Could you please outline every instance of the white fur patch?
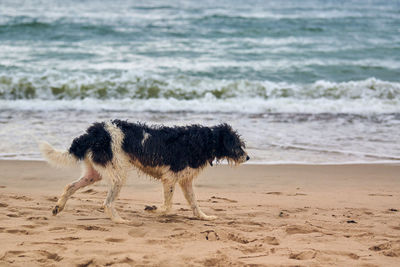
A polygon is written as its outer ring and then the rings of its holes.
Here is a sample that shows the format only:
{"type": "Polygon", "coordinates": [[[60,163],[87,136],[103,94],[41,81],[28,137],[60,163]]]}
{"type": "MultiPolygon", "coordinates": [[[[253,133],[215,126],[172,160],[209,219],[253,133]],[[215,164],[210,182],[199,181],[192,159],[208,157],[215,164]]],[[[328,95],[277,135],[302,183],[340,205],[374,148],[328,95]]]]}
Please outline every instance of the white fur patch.
{"type": "Polygon", "coordinates": [[[107,164],[105,167],[100,167],[94,163],[96,170],[103,174],[111,179],[112,183],[119,182],[125,182],[126,176],[127,176],[127,172],[131,166],[128,155],[124,152],[122,148],[122,144],[124,139],[124,135],[120,128],[110,122],[105,122],[105,128],[111,137],[111,147],[113,154],[112,162],[107,164]]]}
{"type": "Polygon", "coordinates": [[[146,141],[151,135],[143,130],[143,138],[141,142],[141,143],[143,147],[146,141]]]}
{"type": "Polygon", "coordinates": [[[39,145],[39,148],[44,158],[52,165],[56,167],[74,166],[78,163],[78,159],[76,158],[67,151],[65,150],[58,150],[52,147],[49,143],[45,142],[41,142],[39,145]]]}

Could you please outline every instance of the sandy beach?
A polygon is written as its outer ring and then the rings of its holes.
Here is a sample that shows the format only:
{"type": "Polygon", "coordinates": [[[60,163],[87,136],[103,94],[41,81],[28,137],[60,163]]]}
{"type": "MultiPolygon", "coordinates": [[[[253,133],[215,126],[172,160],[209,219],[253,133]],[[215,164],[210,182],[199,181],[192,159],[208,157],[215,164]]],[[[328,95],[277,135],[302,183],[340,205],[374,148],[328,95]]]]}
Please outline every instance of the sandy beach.
{"type": "Polygon", "coordinates": [[[234,168],[222,165],[207,168],[196,181],[196,191],[199,202],[205,213],[220,217],[214,221],[195,220],[180,191],[176,192],[174,199],[174,212],[168,216],[160,216],[144,211],[145,205],[160,205],[162,198],[161,184],[148,178],[132,173],[117,202],[121,216],[132,221],[130,224],[113,224],[103,213],[101,207],[107,188],[105,181],[84,189],[74,195],[63,212],[56,216],[51,216],[51,210],[64,186],[79,176],[79,169],[56,170],[41,161],[0,161],[0,266],[7,266],[223,266],[333,266],[398,266],[400,254],[400,165],[246,165],[234,168]]]}

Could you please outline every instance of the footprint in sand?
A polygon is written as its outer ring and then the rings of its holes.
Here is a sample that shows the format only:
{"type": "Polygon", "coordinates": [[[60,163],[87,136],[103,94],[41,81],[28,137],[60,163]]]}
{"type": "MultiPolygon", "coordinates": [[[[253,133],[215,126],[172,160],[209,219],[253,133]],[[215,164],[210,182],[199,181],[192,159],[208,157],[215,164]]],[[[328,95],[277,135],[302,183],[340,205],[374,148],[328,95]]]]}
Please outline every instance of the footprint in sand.
{"type": "Polygon", "coordinates": [[[345,255],[351,258],[352,259],[357,260],[361,257],[356,254],[352,253],[344,253],[344,255],[345,255]]]}
{"type": "Polygon", "coordinates": [[[370,250],[375,251],[379,251],[386,250],[392,248],[391,242],[386,242],[388,243],[385,243],[378,245],[373,246],[369,248],[370,250]]]}
{"type": "Polygon", "coordinates": [[[95,230],[96,231],[109,231],[109,229],[97,226],[91,225],[78,225],[77,228],[89,231],[95,230]]]}
{"type": "Polygon", "coordinates": [[[113,242],[120,243],[125,241],[125,239],[115,238],[106,238],[105,241],[109,242],[113,242]]]}
{"type": "Polygon", "coordinates": [[[212,208],[213,210],[218,212],[227,211],[225,209],[217,208],[212,208]]]}
{"type": "Polygon", "coordinates": [[[220,240],[220,238],[218,234],[213,230],[207,230],[200,233],[205,234],[205,239],[211,241],[220,240]]]}
{"type": "Polygon", "coordinates": [[[173,240],[184,238],[188,239],[187,238],[191,239],[196,236],[195,234],[188,231],[184,231],[174,234],[169,235],[168,238],[175,239],[173,240]]]}
{"type": "Polygon", "coordinates": [[[261,240],[263,241],[270,245],[278,245],[280,244],[278,239],[276,237],[267,236],[261,240]]]}
{"type": "Polygon", "coordinates": [[[307,194],[301,193],[296,193],[292,194],[287,194],[287,196],[307,196],[307,194]]]}
{"type": "Polygon", "coordinates": [[[89,266],[93,264],[93,266],[98,266],[95,264],[95,260],[93,259],[87,259],[85,260],[84,260],[80,263],[76,264],[76,267],[85,267],[89,266]]]}
{"type": "Polygon", "coordinates": [[[134,230],[130,230],[128,233],[128,235],[134,238],[143,237],[147,234],[147,231],[142,230],[138,229],[136,231],[136,229],[134,230]]]}
{"type": "Polygon", "coordinates": [[[54,196],[52,197],[46,197],[45,199],[48,201],[53,202],[57,202],[58,200],[58,198],[54,196]]]}
{"type": "MultiPolygon", "coordinates": [[[[252,247],[242,246],[242,245],[237,249],[239,250],[244,254],[252,254],[256,253],[267,252],[265,248],[260,244],[252,247]]],[[[243,258],[256,257],[260,255],[250,255],[252,256],[241,257],[239,258],[243,258]]],[[[264,253],[263,255],[265,255],[264,253]]]]}
{"type": "Polygon", "coordinates": [[[32,229],[39,227],[36,225],[21,225],[21,227],[32,229]]]}
{"type": "Polygon", "coordinates": [[[157,220],[158,222],[163,223],[184,223],[184,221],[174,218],[167,218],[163,219],[157,220]]]}
{"type": "Polygon", "coordinates": [[[237,222],[244,225],[257,226],[261,227],[265,226],[265,223],[261,222],[246,220],[243,221],[237,222]]]}
{"type": "Polygon", "coordinates": [[[382,251],[383,255],[390,257],[400,257],[400,241],[390,241],[388,242],[370,247],[369,249],[373,251],[378,251],[376,252],[382,251]]]}
{"type": "Polygon", "coordinates": [[[179,211],[192,211],[190,209],[182,208],[180,208],[179,211]]]}
{"type": "Polygon", "coordinates": [[[283,193],[281,192],[268,192],[264,194],[273,195],[283,195],[283,193]]]}
{"type": "Polygon", "coordinates": [[[104,265],[106,266],[110,266],[116,264],[119,266],[121,264],[126,264],[130,266],[134,266],[135,261],[128,257],[124,257],[126,258],[120,260],[118,259],[111,262],[108,262],[104,265]]]}
{"type": "Polygon", "coordinates": [[[216,200],[222,200],[232,203],[237,203],[237,202],[236,200],[232,200],[227,198],[212,196],[211,199],[211,201],[216,200]]]}
{"type": "Polygon", "coordinates": [[[62,230],[63,232],[68,229],[65,227],[52,227],[47,230],[49,231],[58,231],[62,230]]]}
{"type": "Polygon", "coordinates": [[[385,251],[383,253],[384,255],[390,257],[400,257],[400,249],[391,249],[393,250],[385,251]]]}
{"type": "Polygon", "coordinates": [[[229,266],[234,264],[228,260],[230,259],[224,254],[223,254],[219,251],[217,251],[218,255],[215,255],[217,256],[207,258],[201,262],[201,265],[204,266],[229,266]]]}
{"type": "Polygon", "coordinates": [[[229,233],[228,235],[228,239],[242,244],[247,244],[255,241],[258,239],[249,239],[244,237],[237,234],[229,233]]]}
{"type": "Polygon", "coordinates": [[[21,195],[23,196],[15,195],[11,195],[10,198],[18,200],[30,201],[34,200],[32,198],[25,196],[21,195]]]}
{"type": "Polygon", "coordinates": [[[289,255],[289,259],[304,260],[309,260],[315,258],[317,253],[315,252],[317,251],[304,251],[302,252],[296,253],[292,253],[289,255]]]}
{"type": "Polygon", "coordinates": [[[26,230],[20,229],[9,229],[4,231],[7,233],[14,234],[29,235],[32,233],[26,230]]]}
{"type": "Polygon", "coordinates": [[[28,217],[27,220],[32,221],[30,220],[37,221],[48,220],[48,218],[43,216],[37,216],[35,217],[28,217]]]}
{"type": "Polygon", "coordinates": [[[165,244],[169,243],[169,241],[165,239],[150,239],[146,240],[146,243],[149,244],[165,244]]]}
{"type": "Polygon", "coordinates": [[[81,238],[77,237],[70,236],[68,237],[57,238],[54,240],[69,241],[79,240],[81,238]]]}
{"type": "Polygon", "coordinates": [[[25,251],[19,251],[9,250],[11,251],[6,251],[0,259],[2,261],[14,262],[11,260],[13,257],[20,256],[18,257],[23,257],[23,253],[24,255],[25,251]]]}
{"type": "Polygon", "coordinates": [[[298,226],[294,225],[292,226],[288,226],[286,229],[286,233],[291,235],[294,234],[307,234],[315,232],[318,232],[318,230],[309,227],[303,226],[298,226]]]}
{"type": "MultiPolygon", "coordinates": [[[[62,260],[64,258],[60,256],[56,253],[52,253],[45,250],[38,250],[37,253],[43,256],[47,259],[52,260],[58,262],[62,260]]],[[[43,259],[42,262],[44,263],[43,259]]]]}

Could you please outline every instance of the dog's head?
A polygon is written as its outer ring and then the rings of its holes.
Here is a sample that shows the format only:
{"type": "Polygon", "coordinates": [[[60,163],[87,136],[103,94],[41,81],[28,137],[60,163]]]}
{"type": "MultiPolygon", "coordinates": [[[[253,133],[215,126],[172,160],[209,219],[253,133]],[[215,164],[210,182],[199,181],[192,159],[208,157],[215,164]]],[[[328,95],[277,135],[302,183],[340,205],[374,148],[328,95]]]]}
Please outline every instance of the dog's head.
{"type": "Polygon", "coordinates": [[[213,130],[215,134],[216,139],[216,143],[215,156],[217,160],[222,159],[227,159],[229,163],[240,164],[250,159],[250,158],[245,151],[245,144],[238,133],[232,129],[232,127],[227,124],[220,124],[222,125],[215,126],[213,130]]]}

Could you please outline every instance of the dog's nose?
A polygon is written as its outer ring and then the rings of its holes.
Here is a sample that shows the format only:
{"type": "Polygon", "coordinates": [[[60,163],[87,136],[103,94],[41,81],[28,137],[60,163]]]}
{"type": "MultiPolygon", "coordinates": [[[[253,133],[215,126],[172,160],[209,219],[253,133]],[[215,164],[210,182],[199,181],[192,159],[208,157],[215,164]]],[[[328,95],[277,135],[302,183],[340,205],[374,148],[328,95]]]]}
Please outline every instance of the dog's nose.
{"type": "Polygon", "coordinates": [[[247,162],[250,158],[248,155],[246,158],[246,160],[247,162]]]}

